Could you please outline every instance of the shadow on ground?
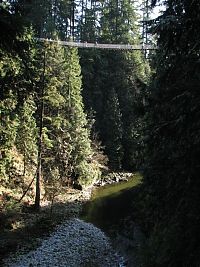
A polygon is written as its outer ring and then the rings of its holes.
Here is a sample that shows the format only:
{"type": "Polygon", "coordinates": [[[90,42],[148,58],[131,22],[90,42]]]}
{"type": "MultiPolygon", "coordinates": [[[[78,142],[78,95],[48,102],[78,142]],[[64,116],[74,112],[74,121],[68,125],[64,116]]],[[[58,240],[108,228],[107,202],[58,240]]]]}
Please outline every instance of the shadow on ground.
{"type": "Polygon", "coordinates": [[[42,207],[40,213],[35,213],[30,207],[26,207],[25,210],[17,212],[11,211],[7,213],[0,212],[0,266],[4,266],[2,264],[3,259],[9,256],[9,253],[13,253],[22,248],[26,251],[28,251],[38,246],[41,242],[43,238],[48,236],[54,229],[54,228],[65,220],[73,218],[78,217],[81,211],[84,202],[83,198],[82,200],[76,199],[69,202],[55,202],[53,205],[53,210],[51,204],[42,207]]]}

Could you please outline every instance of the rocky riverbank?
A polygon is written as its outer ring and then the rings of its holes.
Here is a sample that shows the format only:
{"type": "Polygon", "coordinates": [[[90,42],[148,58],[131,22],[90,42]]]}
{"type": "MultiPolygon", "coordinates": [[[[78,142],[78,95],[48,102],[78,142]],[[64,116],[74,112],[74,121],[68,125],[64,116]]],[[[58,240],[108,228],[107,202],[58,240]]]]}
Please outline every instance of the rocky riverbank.
{"type": "Polygon", "coordinates": [[[13,253],[22,247],[27,251],[36,247],[41,243],[40,237],[45,237],[49,235],[54,230],[56,226],[67,220],[79,217],[83,204],[91,198],[92,187],[88,187],[88,188],[82,191],[70,188],[66,188],[63,193],[55,197],[53,206],[51,202],[44,198],[42,199],[41,204],[41,210],[39,213],[35,213],[31,208],[32,206],[29,204],[23,203],[15,209],[13,209],[8,212],[0,213],[0,229],[1,227],[0,236],[0,266],[5,266],[1,263],[3,259],[9,257],[9,253],[13,253]]]}
{"type": "MultiPolygon", "coordinates": [[[[82,209],[83,204],[91,198],[92,191],[94,187],[89,187],[81,191],[68,188],[66,193],[57,195],[52,206],[51,201],[43,200],[40,214],[31,213],[30,211],[22,212],[17,220],[12,225],[12,229],[2,239],[0,234],[1,243],[0,248],[6,251],[2,258],[4,258],[2,266],[15,267],[48,266],[87,267],[109,267],[130,266],[125,264],[123,258],[118,255],[116,251],[121,251],[127,263],[128,258],[121,247],[115,246],[116,250],[112,248],[109,238],[99,229],[92,224],[84,222],[78,218],[82,209]],[[10,247],[8,240],[11,240],[11,247],[13,244],[12,239],[15,242],[14,249],[10,247]],[[13,228],[17,225],[17,229],[13,228]]],[[[107,183],[118,183],[117,178],[119,174],[114,175],[112,174],[110,178],[103,180],[107,183]]],[[[126,181],[130,175],[125,173],[120,180],[126,181]]],[[[123,243],[124,239],[120,237],[115,240],[119,243],[123,243]]],[[[124,184],[119,184],[120,188],[124,184]]]]}
{"type": "Polygon", "coordinates": [[[12,267],[48,266],[87,267],[112,267],[123,266],[123,262],[111,247],[110,241],[101,230],[89,223],[86,223],[76,218],[80,215],[83,204],[90,199],[93,187],[82,190],[69,189],[66,193],[56,197],[52,207],[50,201],[42,200],[42,205],[41,212],[37,214],[33,213],[29,210],[24,210],[17,215],[17,218],[11,217],[9,223],[9,229],[5,229],[0,235],[1,242],[0,247],[2,260],[0,265],[12,267]]]}
{"type": "Polygon", "coordinates": [[[109,238],[99,229],[93,225],[82,221],[78,219],[71,219],[58,226],[56,230],[47,238],[43,240],[41,246],[34,250],[24,255],[21,250],[9,257],[10,258],[3,262],[5,267],[23,267],[38,266],[47,267],[51,266],[58,267],[106,267],[116,267],[123,266],[123,259],[112,249],[109,238]]]}
{"type": "Polygon", "coordinates": [[[127,182],[133,175],[133,173],[125,172],[112,172],[102,176],[101,180],[99,180],[94,184],[97,186],[102,186],[111,184],[121,182],[127,182]]]}

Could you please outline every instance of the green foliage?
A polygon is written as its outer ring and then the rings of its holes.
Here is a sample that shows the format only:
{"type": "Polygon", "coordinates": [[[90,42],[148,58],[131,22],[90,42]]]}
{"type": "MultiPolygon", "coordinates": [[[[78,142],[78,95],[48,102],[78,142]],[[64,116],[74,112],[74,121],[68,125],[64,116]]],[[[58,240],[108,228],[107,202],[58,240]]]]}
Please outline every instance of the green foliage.
{"type": "MultiPolygon", "coordinates": [[[[96,120],[94,130],[98,132],[105,148],[105,152],[108,156],[111,167],[117,169],[123,168],[133,170],[141,166],[142,142],[142,138],[141,131],[143,123],[145,90],[144,89],[150,78],[150,69],[141,51],[134,51],[130,52],[124,51],[103,51],[93,50],[95,51],[80,50],[83,79],[83,98],[85,103],[86,109],[95,111],[96,120]],[[113,89],[116,95],[112,98],[113,89]]],[[[96,31],[95,39],[99,42],[108,43],[122,43],[139,44],[139,29],[137,25],[138,16],[135,10],[134,3],[131,1],[122,0],[116,1],[109,1],[105,1],[98,7],[99,17],[99,27],[100,31],[96,31]]],[[[91,33],[93,30],[92,24],[82,24],[82,30],[91,33]]],[[[95,13],[95,7],[91,7],[90,11],[95,13]]]]}
{"type": "Polygon", "coordinates": [[[27,48],[27,43],[26,43],[19,37],[23,36],[24,32],[24,23],[23,19],[20,15],[16,7],[17,6],[15,2],[16,1],[9,1],[5,0],[7,1],[1,1],[0,6],[0,34],[1,38],[0,43],[0,49],[7,52],[12,54],[14,57],[17,53],[18,55],[22,53],[23,53],[23,49],[27,48]]]}
{"type": "Polygon", "coordinates": [[[27,100],[25,100],[25,101],[19,112],[19,125],[17,131],[16,145],[19,152],[21,152],[24,158],[24,174],[25,172],[26,165],[28,162],[35,163],[36,165],[37,151],[37,133],[36,122],[34,116],[34,114],[36,110],[36,106],[32,96],[29,96],[27,100]]]}
{"type": "MultiPolygon", "coordinates": [[[[9,146],[6,151],[5,162],[2,166],[2,173],[8,176],[11,165],[15,163],[7,156],[13,148],[17,147],[17,153],[24,162],[24,175],[28,169],[35,170],[36,157],[39,164],[41,159],[44,182],[53,184],[53,174],[56,169],[59,173],[60,184],[77,183],[85,185],[99,178],[101,172],[99,168],[107,161],[101,150],[91,142],[91,137],[95,130],[99,131],[106,152],[109,156],[110,166],[115,169],[126,168],[137,168],[139,164],[139,152],[141,145],[139,132],[143,123],[143,109],[144,87],[148,80],[148,64],[144,63],[143,55],[139,52],[113,51],[89,51],[82,52],[81,57],[82,71],[79,63],[78,50],[70,48],[66,49],[55,43],[46,43],[39,45],[33,40],[33,35],[58,39],[58,37],[90,41],[130,43],[139,43],[139,32],[137,24],[137,15],[132,1],[125,0],[113,1],[81,1],[81,6],[78,7],[78,1],[19,1],[9,1],[9,7],[3,7],[4,18],[0,20],[0,24],[7,16],[9,29],[14,29],[13,47],[8,50],[1,44],[0,76],[1,90],[0,96],[2,100],[14,104],[7,111],[2,101],[2,112],[6,112],[6,125],[2,125],[1,131],[5,133],[5,141],[3,146],[9,146]],[[95,127],[91,127],[86,116],[83,103],[83,97],[87,110],[96,110],[96,120],[95,127]],[[19,31],[12,27],[15,21],[18,26],[20,23],[19,31]],[[29,27],[23,27],[31,24],[35,32],[29,27]],[[82,93],[82,72],[84,81],[82,93]]],[[[9,31],[9,39],[13,36],[9,31]]],[[[8,43],[8,38],[4,41],[8,43]]]]}
{"type": "Polygon", "coordinates": [[[141,131],[143,123],[144,107],[146,94],[145,89],[145,85],[148,81],[150,75],[148,63],[145,63],[141,52],[108,51],[94,52],[83,51],[81,54],[81,61],[83,77],[83,96],[86,107],[89,111],[92,108],[96,113],[95,129],[100,133],[100,137],[105,146],[105,150],[108,155],[112,154],[107,147],[108,142],[111,144],[111,149],[115,147],[115,142],[113,138],[115,138],[118,133],[118,140],[120,140],[122,148],[121,151],[125,151],[127,153],[120,153],[120,158],[118,166],[115,163],[115,168],[120,168],[121,163],[123,162],[122,167],[128,169],[137,169],[141,163],[142,140],[141,131]],[[109,120],[109,118],[114,115],[109,112],[115,109],[117,109],[108,105],[108,99],[112,98],[110,95],[113,90],[115,91],[118,103],[117,112],[120,116],[115,116],[117,122],[112,122],[120,127],[118,129],[113,130],[109,120]],[[115,135],[111,136],[112,129],[115,135]]]}
{"type": "Polygon", "coordinates": [[[47,199],[51,201],[51,205],[52,205],[51,209],[51,213],[53,208],[53,203],[56,196],[57,195],[60,193],[62,188],[61,189],[60,176],[59,169],[55,167],[49,172],[49,176],[50,176],[47,183],[45,185],[45,195],[47,198],[47,199]]]}
{"type": "Polygon", "coordinates": [[[10,98],[4,99],[6,100],[1,101],[0,106],[0,116],[1,120],[0,129],[0,156],[1,160],[0,167],[0,179],[2,183],[7,182],[8,178],[9,170],[11,166],[12,162],[12,157],[11,150],[15,143],[18,124],[18,116],[14,113],[16,106],[16,98],[10,92],[10,98]]]}
{"type": "Polygon", "coordinates": [[[43,99],[44,103],[43,126],[43,157],[42,164],[44,179],[47,184],[54,184],[52,173],[54,169],[58,170],[60,185],[66,185],[70,183],[80,183],[83,185],[93,182],[100,174],[99,167],[95,160],[93,160],[93,152],[91,147],[90,134],[87,124],[87,120],[83,108],[83,102],[81,94],[81,75],[77,49],[66,49],[57,44],[46,45],[45,46],[45,68],[44,95],[43,99]]]}
{"type": "Polygon", "coordinates": [[[73,144],[71,153],[74,164],[73,168],[74,174],[80,181],[82,185],[87,184],[99,178],[100,173],[98,165],[92,160],[93,152],[91,146],[91,142],[89,138],[90,135],[89,130],[87,127],[87,121],[86,116],[83,109],[83,102],[81,94],[81,83],[80,68],[77,50],[73,49],[69,49],[67,55],[68,60],[69,76],[68,84],[69,110],[68,108],[69,116],[68,114],[71,125],[69,130],[71,135],[71,140],[73,144]]]}
{"type": "Polygon", "coordinates": [[[100,21],[101,29],[101,33],[100,40],[113,43],[130,43],[134,42],[134,43],[138,41],[138,28],[136,24],[138,18],[137,14],[135,10],[135,5],[134,1],[126,0],[110,0],[103,3],[102,14],[100,21]]]}
{"type": "Polygon", "coordinates": [[[199,13],[200,9],[199,1],[166,1],[166,10],[163,15],[157,20],[155,26],[152,30],[158,34],[159,40],[158,44],[160,49],[157,54],[156,69],[156,74],[151,85],[151,93],[149,99],[146,133],[148,137],[146,140],[146,165],[144,179],[147,196],[145,202],[145,212],[147,220],[146,227],[150,235],[148,247],[149,248],[145,266],[169,266],[173,267],[178,266],[198,266],[200,263],[199,253],[200,249],[198,242],[200,235],[198,224],[200,223],[199,196],[199,158],[200,154],[199,147],[199,108],[200,98],[198,89],[200,80],[199,77],[199,54],[200,48],[198,40],[199,36],[198,26],[200,21],[199,13]]]}
{"type": "Polygon", "coordinates": [[[107,97],[107,101],[106,102],[104,112],[105,110],[105,115],[103,119],[103,127],[105,134],[104,136],[105,140],[105,146],[106,146],[105,150],[107,155],[108,155],[110,167],[114,169],[121,169],[122,165],[123,152],[122,141],[122,136],[123,132],[122,127],[122,117],[119,105],[119,102],[118,97],[114,89],[113,90],[112,88],[107,97]]]}
{"type": "MultiPolygon", "coordinates": [[[[2,46],[0,52],[2,56],[0,62],[0,85],[1,89],[0,96],[1,100],[0,107],[1,124],[0,129],[1,142],[0,146],[1,164],[0,177],[3,185],[8,185],[8,178],[17,175],[14,169],[15,169],[14,165],[20,152],[24,151],[25,154],[33,155],[36,151],[36,143],[34,129],[34,119],[29,117],[34,113],[34,101],[30,102],[29,93],[34,90],[33,85],[34,75],[29,74],[33,74],[35,50],[33,47],[32,34],[32,29],[24,29],[20,36],[16,34],[16,39],[12,42],[21,42],[25,44],[20,47],[13,47],[11,52],[9,51],[2,46]],[[17,144],[19,150],[17,153],[14,149],[17,144]],[[18,137],[20,131],[20,139],[18,137]],[[27,102],[24,100],[27,99],[27,102]]],[[[13,183],[9,179],[9,183],[13,183]]]]}

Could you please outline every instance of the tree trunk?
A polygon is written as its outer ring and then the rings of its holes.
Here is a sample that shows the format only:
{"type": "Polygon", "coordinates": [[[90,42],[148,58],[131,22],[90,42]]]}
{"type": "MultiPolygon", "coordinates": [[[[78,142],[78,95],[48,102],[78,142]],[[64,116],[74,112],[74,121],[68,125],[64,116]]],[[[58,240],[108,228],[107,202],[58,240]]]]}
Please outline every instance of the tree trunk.
{"type": "Polygon", "coordinates": [[[24,162],[23,171],[23,176],[25,176],[26,170],[26,153],[24,148],[24,155],[23,164],[24,162]]]}
{"type": "Polygon", "coordinates": [[[75,1],[73,0],[72,3],[72,36],[74,42],[75,39],[75,1]]]}
{"type": "MultiPolygon", "coordinates": [[[[35,210],[38,211],[40,210],[40,187],[42,172],[41,160],[42,156],[42,140],[43,124],[44,106],[44,96],[45,78],[45,71],[46,65],[45,67],[46,61],[45,63],[46,59],[45,51],[44,50],[43,69],[42,80],[42,84],[40,97],[40,101],[39,120],[39,128],[38,147],[38,163],[36,177],[36,185],[35,204],[35,210]]],[[[44,48],[45,50],[45,47],[44,48]]]]}

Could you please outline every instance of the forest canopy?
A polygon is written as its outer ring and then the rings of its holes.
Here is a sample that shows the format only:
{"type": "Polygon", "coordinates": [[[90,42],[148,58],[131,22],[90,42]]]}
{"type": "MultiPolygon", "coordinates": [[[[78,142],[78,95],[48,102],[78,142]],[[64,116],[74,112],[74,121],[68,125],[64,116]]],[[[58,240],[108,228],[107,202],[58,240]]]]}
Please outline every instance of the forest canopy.
{"type": "Polygon", "coordinates": [[[57,192],[60,188],[69,186],[81,189],[99,180],[105,172],[116,171],[140,171],[143,175],[143,183],[140,187],[136,205],[141,226],[146,235],[146,243],[143,249],[143,267],[171,267],[198,266],[200,262],[199,242],[200,238],[200,181],[199,177],[200,139],[199,115],[200,97],[199,91],[200,79],[200,4],[198,0],[189,1],[185,0],[146,1],[118,0],[51,0],[43,1],[5,0],[0,3],[0,178],[1,209],[6,209],[6,199],[18,200],[28,193],[35,208],[39,212],[41,196],[51,188],[57,192]],[[79,42],[117,44],[155,44],[157,49],[153,51],[142,50],[107,50],[66,47],[59,44],[59,40],[79,42]],[[156,18],[151,19],[152,8],[161,4],[166,7],[156,18]],[[39,42],[37,38],[45,38],[45,42],[39,42]],[[49,38],[57,42],[48,42],[49,38]]]}

